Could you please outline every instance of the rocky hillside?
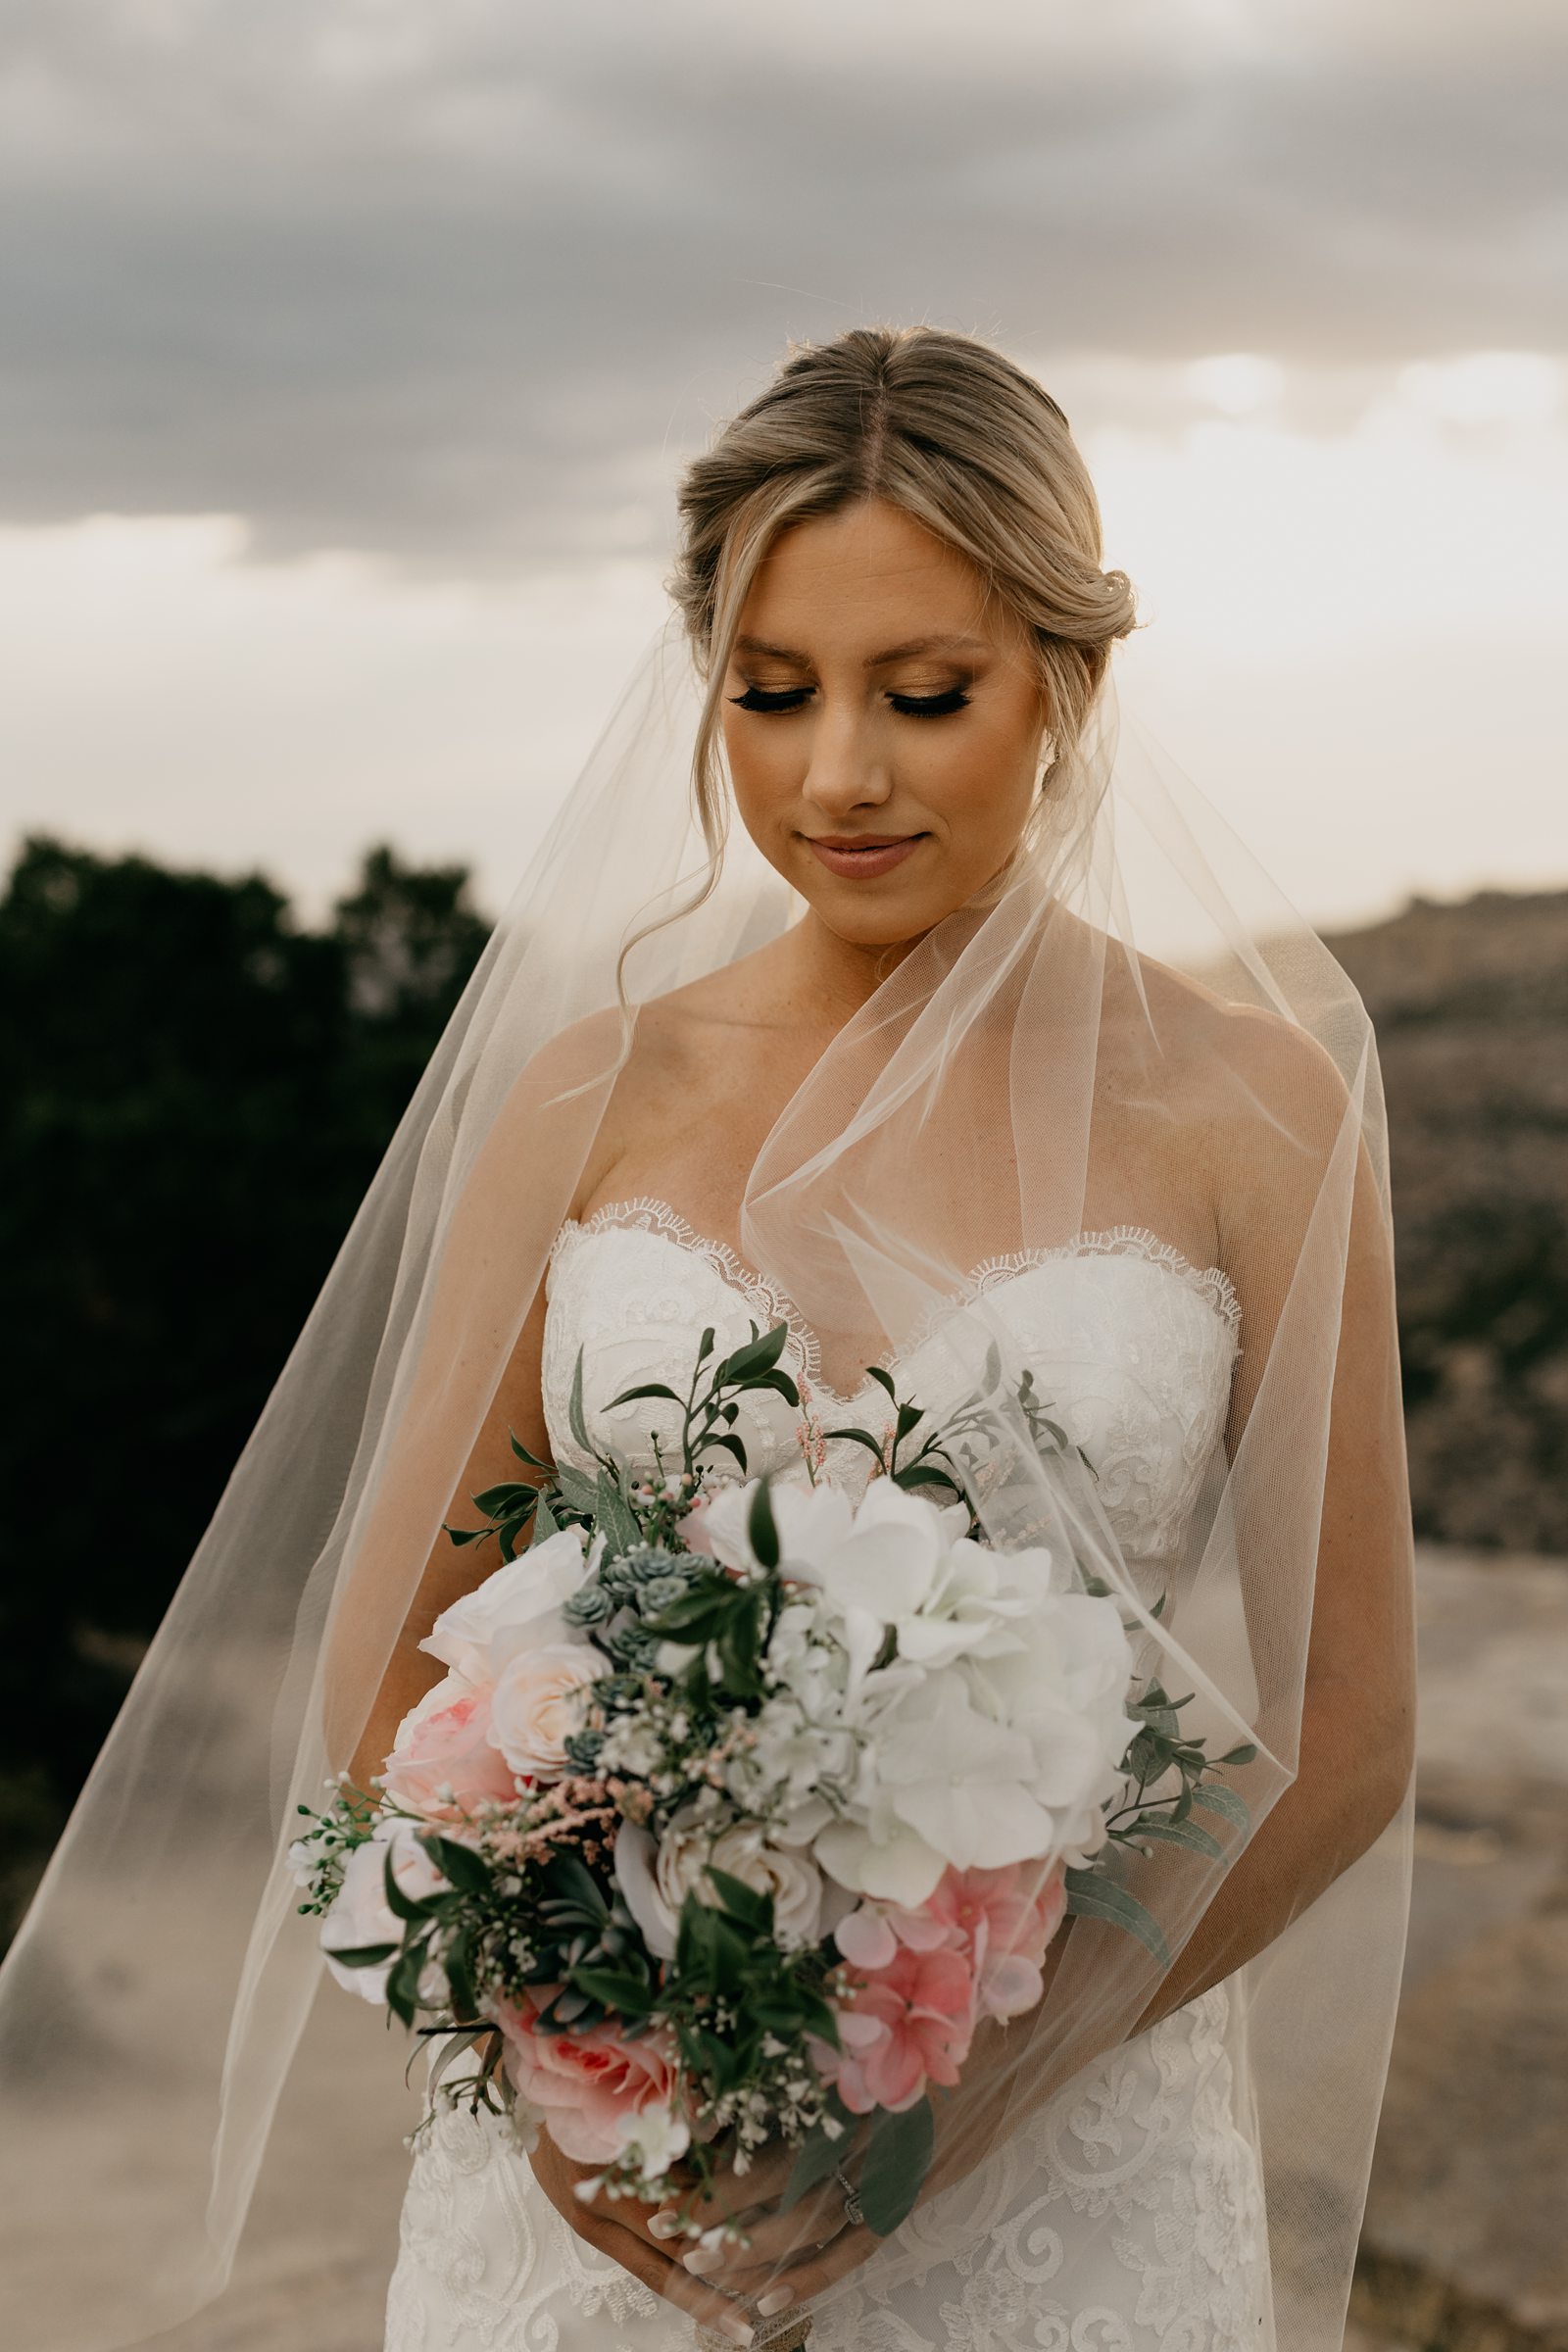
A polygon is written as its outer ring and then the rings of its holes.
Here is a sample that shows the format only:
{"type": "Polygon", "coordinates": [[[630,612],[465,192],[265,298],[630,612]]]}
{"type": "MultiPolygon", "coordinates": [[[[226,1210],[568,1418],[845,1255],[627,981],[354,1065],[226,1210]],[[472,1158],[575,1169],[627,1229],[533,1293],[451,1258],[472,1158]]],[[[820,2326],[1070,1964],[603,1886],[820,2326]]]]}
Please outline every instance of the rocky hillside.
{"type": "Polygon", "coordinates": [[[1329,941],[1362,994],[1378,1031],[1388,1103],[1412,1485],[1419,1533],[1477,1548],[1568,1554],[1568,892],[1528,895],[1488,891],[1451,906],[1417,899],[1394,917],[1329,941]]]}

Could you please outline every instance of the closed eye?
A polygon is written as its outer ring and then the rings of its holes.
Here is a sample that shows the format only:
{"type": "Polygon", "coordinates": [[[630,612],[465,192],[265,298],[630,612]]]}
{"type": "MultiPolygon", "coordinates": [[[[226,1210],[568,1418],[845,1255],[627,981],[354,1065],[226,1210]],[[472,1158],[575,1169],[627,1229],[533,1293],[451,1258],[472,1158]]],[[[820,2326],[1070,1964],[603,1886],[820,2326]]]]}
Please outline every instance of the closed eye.
{"type": "MultiPolygon", "coordinates": [[[[918,717],[931,717],[949,714],[968,706],[971,698],[962,688],[954,688],[940,695],[929,697],[913,697],[891,694],[887,698],[893,709],[901,714],[918,717]]],[[[802,688],[772,692],[750,686],[744,695],[728,698],[736,707],[760,713],[780,713],[798,710],[808,698],[813,689],[802,688]]]]}

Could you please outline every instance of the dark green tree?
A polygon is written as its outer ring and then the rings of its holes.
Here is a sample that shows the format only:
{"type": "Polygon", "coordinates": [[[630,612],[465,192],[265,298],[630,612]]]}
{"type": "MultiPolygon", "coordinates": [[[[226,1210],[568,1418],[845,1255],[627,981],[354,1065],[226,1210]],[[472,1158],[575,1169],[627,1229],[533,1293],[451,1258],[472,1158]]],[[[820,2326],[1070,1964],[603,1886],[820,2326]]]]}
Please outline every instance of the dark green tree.
{"type": "Polygon", "coordinates": [[[487,934],[462,868],[416,870],[378,847],[324,929],[305,929],[268,880],[167,870],[144,858],[108,858],[37,837],[25,843],[0,901],[0,1118],[6,1179],[0,1199],[0,1290],[12,1376],[0,1435],[7,1502],[0,1519],[0,1844],[9,1858],[12,1912],[63,1819],[306,1313],[487,934]]]}

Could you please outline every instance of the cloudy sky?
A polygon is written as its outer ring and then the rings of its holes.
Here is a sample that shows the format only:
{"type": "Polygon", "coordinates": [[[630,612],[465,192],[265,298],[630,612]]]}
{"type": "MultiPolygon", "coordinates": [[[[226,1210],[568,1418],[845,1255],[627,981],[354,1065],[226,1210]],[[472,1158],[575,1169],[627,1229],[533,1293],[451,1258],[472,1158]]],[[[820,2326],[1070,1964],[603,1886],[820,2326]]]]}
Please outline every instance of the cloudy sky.
{"type": "Polygon", "coordinates": [[[556,10],[487,0],[0,0],[0,824],[236,868],[260,862],[318,903],[372,837],[474,863],[492,905],[508,894],[631,659],[661,616],[679,466],[801,339],[871,320],[928,320],[987,335],[1038,373],[1066,409],[1102,495],[1109,560],[1132,572],[1150,621],[1122,673],[1171,749],[1317,920],[1380,911],[1412,891],[1568,883],[1567,734],[1555,686],[1568,623],[1568,16],[1556,0],[1112,0],[1069,8],[1045,0],[782,0],[770,10],[706,0],[579,0],[556,10]]]}

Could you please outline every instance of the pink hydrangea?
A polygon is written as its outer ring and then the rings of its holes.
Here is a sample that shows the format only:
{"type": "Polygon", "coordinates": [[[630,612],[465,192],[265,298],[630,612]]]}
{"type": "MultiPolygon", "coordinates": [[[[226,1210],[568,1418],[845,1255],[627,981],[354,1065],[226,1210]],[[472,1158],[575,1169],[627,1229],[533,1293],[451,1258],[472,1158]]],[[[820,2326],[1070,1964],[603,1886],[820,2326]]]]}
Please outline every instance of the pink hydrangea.
{"type": "Polygon", "coordinates": [[[1060,1866],[1037,1885],[1027,1864],[988,1870],[948,1870],[927,1902],[915,1910],[863,1904],[840,1924],[835,1938],[851,1969],[846,1999],[837,2007],[841,2051],[818,2046],[818,2061],[852,2112],[912,2106],[929,2082],[952,2085],[981,2019],[1005,2020],[1034,2008],[1045,1991],[1041,1963],[1065,1910],[1065,1888],[1060,1866]]]}
{"type": "Polygon", "coordinates": [[[1033,1885],[1029,1865],[1011,1865],[990,1870],[948,1871],[923,1909],[928,1926],[941,1926],[945,1941],[968,1952],[973,1962],[977,2016],[1001,2021],[1025,2013],[1039,2002],[1045,1992],[1041,1962],[1064,1913],[1067,1893],[1059,1864],[1040,1885],[1033,1885]]]}
{"type": "MultiPolygon", "coordinates": [[[[668,2116],[675,2105],[676,2076],[669,2042],[657,2032],[624,2040],[611,2020],[581,2034],[541,2034],[534,2031],[535,2019],[560,1987],[540,1987],[538,1993],[496,2013],[506,2038],[503,2064],[519,2096],[540,2113],[557,2147],[571,2160],[592,2165],[612,2162],[639,2134],[638,2127],[647,2114],[651,2136],[668,2142],[668,2130],[652,2130],[661,2121],[650,2110],[668,2116]]],[[[685,2140],[684,2129],[678,2129],[676,2154],[685,2140]]]]}
{"type": "Polygon", "coordinates": [[[850,1999],[836,2010],[842,2048],[836,2053],[820,2045],[818,2057],[851,2113],[863,2114],[878,2106],[897,2111],[915,2105],[930,2081],[947,2086],[956,2083],[972,2035],[974,2013],[974,1982],[967,1956],[954,1949],[919,1951],[900,1943],[888,1965],[855,1980],[850,1999]]]}
{"type": "Polygon", "coordinates": [[[484,1801],[515,1799],[517,1781],[491,1739],[491,1702],[488,1688],[472,1689],[455,1675],[448,1675],[405,1717],[382,1772],[387,1796],[434,1821],[457,1821],[484,1801]],[[437,1793],[450,1786],[450,1798],[437,1793]]]}

